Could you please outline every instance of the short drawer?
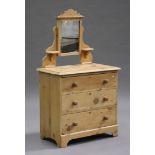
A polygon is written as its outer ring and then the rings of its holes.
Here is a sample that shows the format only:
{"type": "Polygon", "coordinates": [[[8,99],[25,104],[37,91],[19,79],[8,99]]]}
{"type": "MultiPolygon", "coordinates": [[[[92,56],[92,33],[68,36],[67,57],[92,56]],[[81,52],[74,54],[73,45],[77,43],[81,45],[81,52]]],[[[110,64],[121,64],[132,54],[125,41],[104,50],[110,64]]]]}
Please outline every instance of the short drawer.
{"type": "Polygon", "coordinates": [[[61,78],[61,86],[62,92],[71,92],[80,91],[96,89],[107,88],[112,88],[117,87],[117,73],[115,72],[110,72],[106,73],[90,75],[81,76],[69,77],[61,78]]]}
{"type": "Polygon", "coordinates": [[[116,123],[116,106],[110,106],[102,109],[96,110],[95,110],[84,112],[77,113],[65,115],[62,116],[62,122],[61,120],[62,125],[61,134],[66,134],[81,131],[98,128],[102,127],[107,126],[115,125],[116,123]]]}
{"type": "Polygon", "coordinates": [[[62,113],[64,114],[73,112],[77,112],[81,111],[90,110],[95,108],[99,108],[102,107],[116,104],[116,97],[117,97],[116,93],[116,89],[104,89],[100,90],[90,91],[78,93],[67,94],[63,94],[62,97],[62,113]]]}

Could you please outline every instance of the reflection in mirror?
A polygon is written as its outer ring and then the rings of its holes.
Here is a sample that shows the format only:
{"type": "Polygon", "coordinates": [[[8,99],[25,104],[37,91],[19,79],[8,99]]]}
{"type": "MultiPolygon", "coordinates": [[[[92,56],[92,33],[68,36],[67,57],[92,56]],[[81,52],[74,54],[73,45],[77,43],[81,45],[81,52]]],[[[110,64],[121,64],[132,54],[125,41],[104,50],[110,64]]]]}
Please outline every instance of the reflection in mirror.
{"type": "Polygon", "coordinates": [[[64,20],[66,21],[62,21],[61,34],[61,52],[64,53],[68,52],[79,51],[79,21],[71,20],[64,20]]]}

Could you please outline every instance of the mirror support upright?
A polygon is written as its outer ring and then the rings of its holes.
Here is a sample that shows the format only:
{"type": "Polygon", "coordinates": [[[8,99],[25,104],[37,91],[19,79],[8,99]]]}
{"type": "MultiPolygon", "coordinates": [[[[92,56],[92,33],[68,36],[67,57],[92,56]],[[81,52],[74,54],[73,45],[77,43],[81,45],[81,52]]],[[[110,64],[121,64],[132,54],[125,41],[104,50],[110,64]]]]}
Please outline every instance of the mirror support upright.
{"type": "Polygon", "coordinates": [[[92,63],[93,61],[92,51],[95,49],[92,48],[85,48],[81,50],[80,58],[80,62],[81,64],[92,63]]]}

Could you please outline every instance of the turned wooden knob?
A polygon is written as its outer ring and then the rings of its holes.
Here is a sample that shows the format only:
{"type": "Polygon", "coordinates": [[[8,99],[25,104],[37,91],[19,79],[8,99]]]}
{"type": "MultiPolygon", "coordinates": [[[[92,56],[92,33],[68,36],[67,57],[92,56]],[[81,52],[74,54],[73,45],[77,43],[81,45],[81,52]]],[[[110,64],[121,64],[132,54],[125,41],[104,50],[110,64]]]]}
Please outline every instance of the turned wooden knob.
{"type": "Polygon", "coordinates": [[[72,103],[73,107],[74,105],[78,105],[78,102],[73,101],[72,103]]]}
{"type": "Polygon", "coordinates": [[[71,130],[71,126],[68,126],[67,129],[67,131],[70,131],[71,130]]]}
{"type": "Polygon", "coordinates": [[[78,86],[76,82],[73,82],[71,86],[73,88],[77,87],[78,86]]]}
{"type": "Polygon", "coordinates": [[[103,122],[104,121],[108,120],[108,117],[104,116],[103,118],[103,122]]]}
{"type": "Polygon", "coordinates": [[[94,104],[96,104],[100,101],[98,100],[100,99],[96,98],[93,100],[94,104]]]}
{"type": "Polygon", "coordinates": [[[67,131],[69,131],[73,129],[73,127],[78,126],[78,123],[73,122],[70,126],[67,127],[67,131]]]}
{"type": "Polygon", "coordinates": [[[72,125],[73,126],[78,126],[78,123],[73,122],[72,125]]]}
{"type": "Polygon", "coordinates": [[[102,101],[104,102],[108,101],[108,98],[104,97],[102,101]]]}
{"type": "Polygon", "coordinates": [[[104,85],[108,83],[109,81],[110,80],[106,79],[104,80],[103,80],[102,84],[104,85]]]}

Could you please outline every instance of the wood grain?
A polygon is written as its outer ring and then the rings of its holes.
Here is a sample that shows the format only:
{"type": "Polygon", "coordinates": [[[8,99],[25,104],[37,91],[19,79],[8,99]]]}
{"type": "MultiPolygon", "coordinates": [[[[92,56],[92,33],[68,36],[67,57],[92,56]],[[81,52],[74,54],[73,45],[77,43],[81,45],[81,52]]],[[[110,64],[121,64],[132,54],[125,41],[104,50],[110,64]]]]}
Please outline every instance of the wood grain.
{"type": "Polygon", "coordinates": [[[117,73],[113,72],[114,73],[110,72],[111,73],[107,73],[92,75],[80,76],[73,77],[61,78],[62,84],[62,92],[66,93],[71,92],[83,91],[88,90],[99,89],[112,88],[116,88],[117,86],[117,73]],[[76,84],[76,86],[73,85],[76,84]]]}
{"type": "Polygon", "coordinates": [[[98,89],[97,90],[91,91],[80,92],[74,93],[63,94],[62,97],[62,113],[64,114],[73,113],[77,112],[90,110],[98,108],[103,108],[103,107],[116,104],[116,89],[101,89],[103,90],[98,89]]]}
{"type": "Polygon", "coordinates": [[[119,67],[93,63],[93,56],[92,54],[93,48],[91,48],[85,43],[83,35],[84,32],[83,21],[84,16],[72,9],[70,9],[59,15],[56,19],[56,25],[53,29],[54,35],[54,40],[51,46],[45,50],[45,55],[42,60],[42,66],[36,70],[39,72],[40,98],[40,135],[41,139],[50,138],[56,141],[57,145],[60,147],[66,147],[70,140],[82,137],[98,134],[110,132],[114,136],[118,136],[117,111],[117,97],[118,77],[118,73],[119,67]],[[61,28],[63,20],[74,20],[79,21],[79,50],[66,53],[62,53],[61,48],[61,28]],[[78,55],[80,59],[80,64],[75,65],[57,66],[57,56],[71,56],[73,55],[78,55]]]}
{"type": "Polygon", "coordinates": [[[89,135],[98,134],[104,132],[111,132],[113,136],[118,136],[117,125],[117,85],[118,75],[117,70],[113,71],[109,70],[103,72],[87,73],[86,69],[84,75],[83,73],[84,69],[91,67],[87,64],[84,68],[80,67],[79,71],[76,71],[79,73],[81,69],[82,74],[68,74],[67,76],[63,76],[44,72],[40,71],[40,119],[40,136],[42,139],[46,138],[50,138],[54,139],[59,147],[66,147],[68,142],[73,139],[89,135]]]}
{"type": "Polygon", "coordinates": [[[37,71],[56,75],[63,76],[72,76],[70,75],[75,76],[81,74],[88,74],[88,73],[92,74],[104,72],[116,71],[120,70],[120,68],[112,66],[100,64],[93,63],[91,64],[85,64],[71,65],[61,66],[57,66],[50,68],[38,68],[37,71]]]}
{"type": "Polygon", "coordinates": [[[50,81],[50,75],[48,75],[44,73],[40,73],[40,135],[42,139],[43,139],[50,136],[50,129],[49,129],[50,127],[49,123],[50,115],[50,96],[49,92],[50,94],[50,89],[49,85],[50,81]]]}
{"type": "Polygon", "coordinates": [[[63,115],[61,120],[62,122],[62,129],[61,131],[62,135],[65,134],[70,133],[87,130],[90,129],[98,128],[100,127],[114,125],[116,124],[116,106],[111,106],[101,109],[97,110],[93,110],[85,112],[81,112],[72,114],[63,115]]]}
{"type": "Polygon", "coordinates": [[[61,144],[60,142],[58,146],[60,147],[64,147],[63,148],[67,147],[68,142],[73,139],[80,138],[88,136],[97,135],[95,134],[100,134],[104,133],[111,132],[113,136],[117,135],[118,130],[118,126],[117,124],[115,125],[109,126],[97,128],[88,130],[86,130],[78,132],[70,133],[65,135],[61,135],[61,144]]]}

